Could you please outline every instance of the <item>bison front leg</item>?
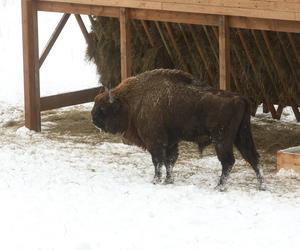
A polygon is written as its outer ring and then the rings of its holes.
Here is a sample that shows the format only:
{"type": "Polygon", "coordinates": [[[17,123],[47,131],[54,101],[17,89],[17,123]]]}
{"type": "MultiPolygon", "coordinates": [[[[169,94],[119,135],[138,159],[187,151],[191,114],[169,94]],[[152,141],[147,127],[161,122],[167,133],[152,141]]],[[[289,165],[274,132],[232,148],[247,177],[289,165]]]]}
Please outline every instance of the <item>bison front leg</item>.
{"type": "Polygon", "coordinates": [[[220,191],[226,191],[226,186],[229,175],[235,162],[235,159],[233,153],[233,145],[228,145],[226,146],[222,143],[217,143],[215,146],[216,151],[218,158],[222,165],[222,172],[217,188],[220,191]]]}
{"type": "Polygon", "coordinates": [[[178,144],[173,144],[175,145],[169,146],[167,147],[166,152],[165,159],[166,175],[165,184],[173,184],[174,182],[173,168],[177,160],[178,156],[178,144]]]}
{"type": "Polygon", "coordinates": [[[166,168],[166,177],[164,183],[165,184],[170,184],[174,183],[173,168],[174,165],[178,157],[178,146],[179,145],[175,144],[171,146],[156,146],[150,150],[155,171],[155,174],[153,179],[153,183],[156,184],[161,183],[162,174],[161,170],[163,164],[166,168]]]}

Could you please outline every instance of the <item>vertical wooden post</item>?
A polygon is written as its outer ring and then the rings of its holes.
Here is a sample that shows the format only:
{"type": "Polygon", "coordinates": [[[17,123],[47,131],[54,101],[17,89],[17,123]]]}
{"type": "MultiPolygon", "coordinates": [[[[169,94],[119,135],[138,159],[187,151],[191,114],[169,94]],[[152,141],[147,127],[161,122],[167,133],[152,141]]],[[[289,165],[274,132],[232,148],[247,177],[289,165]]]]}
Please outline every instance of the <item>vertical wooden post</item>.
{"type": "Polygon", "coordinates": [[[131,75],[131,40],[130,27],[130,23],[128,17],[128,13],[126,9],[126,8],[121,8],[120,11],[120,39],[121,59],[121,79],[123,80],[127,78],[131,75]]]}
{"type": "Polygon", "coordinates": [[[36,3],[34,0],[22,0],[22,19],[23,41],[23,60],[24,70],[24,95],[25,117],[25,126],[30,129],[38,132],[41,131],[40,106],[40,99],[39,76],[39,69],[38,34],[38,25],[36,3]]]}
{"type": "Polygon", "coordinates": [[[230,88],[230,32],[229,28],[228,17],[224,16],[220,16],[219,27],[219,72],[220,80],[219,78],[220,84],[220,89],[225,90],[229,90],[230,88]]]}

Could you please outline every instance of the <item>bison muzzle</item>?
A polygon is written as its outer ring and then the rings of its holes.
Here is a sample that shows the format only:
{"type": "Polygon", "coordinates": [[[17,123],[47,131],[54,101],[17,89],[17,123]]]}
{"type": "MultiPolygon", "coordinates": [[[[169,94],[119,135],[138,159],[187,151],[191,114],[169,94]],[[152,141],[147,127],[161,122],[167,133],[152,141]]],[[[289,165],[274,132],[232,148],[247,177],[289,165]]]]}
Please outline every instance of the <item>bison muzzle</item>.
{"type": "Polygon", "coordinates": [[[246,98],[233,92],[217,90],[195,79],[189,74],[181,71],[160,69],[146,72],[122,81],[115,89],[108,91],[103,91],[96,96],[94,106],[92,110],[92,120],[95,126],[108,133],[121,133],[126,140],[150,152],[155,170],[154,183],[161,182],[162,174],[161,169],[164,164],[166,171],[165,183],[173,183],[173,167],[178,157],[178,143],[183,140],[197,143],[200,150],[212,143],[215,148],[217,156],[222,165],[222,173],[218,185],[219,190],[225,190],[225,185],[235,161],[232,147],[235,145],[245,160],[250,163],[256,174],[258,181],[259,189],[264,189],[264,181],[259,166],[259,157],[252,136],[250,124],[250,104],[246,98]]]}

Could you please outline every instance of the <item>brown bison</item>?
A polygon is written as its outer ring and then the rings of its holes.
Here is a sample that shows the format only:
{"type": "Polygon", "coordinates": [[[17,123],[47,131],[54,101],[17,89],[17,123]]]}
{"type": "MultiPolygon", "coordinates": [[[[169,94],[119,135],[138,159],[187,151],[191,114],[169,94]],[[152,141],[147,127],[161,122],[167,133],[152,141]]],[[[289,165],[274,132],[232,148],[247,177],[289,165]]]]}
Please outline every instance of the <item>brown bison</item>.
{"type": "Polygon", "coordinates": [[[177,70],[160,69],[146,72],[122,81],[116,88],[110,91],[105,91],[96,96],[94,106],[92,110],[92,120],[95,126],[103,131],[115,134],[120,133],[130,142],[150,152],[155,169],[153,183],[161,182],[162,175],[161,170],[163,164],[166,168],[165,184],[173,183],[173,167],[178,157],[178,143],[183,140],[198,143],[200,150],[213,142],[218,158],[222,165],[222,172],[218,186],[220,190],[224,190],[227,179],[235,161],[233,153],[233,144],[237,147],[244,159],[250,163],[256,174],[260,190],[264,188],[263,177],[259,167],[259,157],[252,136],[250,124],[250,105],[246,98],[232,92],[213,89],[197,80],[187,73],[177,70]]]}

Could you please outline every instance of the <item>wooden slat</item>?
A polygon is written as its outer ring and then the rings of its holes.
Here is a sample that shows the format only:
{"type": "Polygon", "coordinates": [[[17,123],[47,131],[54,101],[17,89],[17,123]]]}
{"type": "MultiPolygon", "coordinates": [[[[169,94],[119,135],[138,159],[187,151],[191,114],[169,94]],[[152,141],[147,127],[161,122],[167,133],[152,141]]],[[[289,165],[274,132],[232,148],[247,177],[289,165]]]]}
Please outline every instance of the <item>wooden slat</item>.
{"type": "Polygon", "coordinates": [[[280,119],[283,111],[284,106],[280,104],[279,106],[278,104],[278,107],[276,111],[277,115],[277,119],[281,120],[280,119]]]}
{"type": "Polygon", "coordinates": [[[141,21],[142,25],[144,29],[146,35],[151,46],[152,47],[154,47],[154,43],[155,44],[151,34],[150,32],[147,24],[146,21],[142,20],[141,21]]]}
{"type": "Polygon", "coordinates": [[[296,95],[294,94],[296,93],[291,93],[288,91],[289,89],[288,83],[286,81],[283,69],[282,68],[275,56],[275,54],[273,50],[272,49],[270,40],[266,32],[264,31],[262,31],[262,35],[264,39],[267,49],[268,53],[269,51],[270,56],[275,68],[279,78],[283,86],[283,88],[282,89],[284,94],[292,108],[296,118],[299,123],[300,121],[300,113],[298,107],[297,100],[298,100],[296,95]]]}
{"type": "Polygon", "coordinates": [[[179,48],[177,44],[176,39],[174,35],[171,27],[169,23],[164,23],[165,27],[166,27],[167,33],[174,49],[176,53],[176,57],[177,57],[181,67],[187,72],[189,71],[187,64],[186,64],[179,48]]]}
{"type": "Polygon", "coordinates": [[[266,93],[265,87],[263,86],[263,82],[259,79],[258,78],[258,73],[255,61],[250,52],[250,48],[249,47],[246,39],[243,34],[240,30],[237,31],[242,47],[246,54],[246,58],[247,58],[250,64],[256,81],[258,88],[259,92],[261,92],[264,99],[263,105],[264,113],[266,112],[264,111],[270,111],[273,117],[274,118],[275,118],[277,113],[273,105],[269,100],[268,96],[266,93]]]}
{"type": "Polygon", "coordinates": [[[39,62],[38,39],[38,30],[37,13],[35,1],[29,0],[22,0],[22,20],[23,42],[23,54],[24,76],[24,94],[25,116],[25,126],[32,130],[39,131],[41,130],[40,109],[40,98],[39,75],[39,62]]]}
{"type": "Polygon", "coordinates": [[[40,68],[47,57],[52,48],[60,34],[64,27],[70,16],[70,14],[64,14],[59,22],[50,38],[41,55],[39,61],[39,66],[40,68]]]}
{"type": "Polygon", "coordinates": [[[121,62],[121,79],[123,80],[127,78],[131,75],[131,50],[130,41],[131,37],[130,30],[130,22],[129,22],[127,10],[125,8],[121,8],[120,11],[120,34],[121,62]]]}
{"type": "Polygon", "coordinates": [[[40,101],[41,101],[41,111],[42,111],[59,108],[69,106],[85,103],[93,101],[95,97],[99,92],[100,91],[100,87],[95,87],[97,88],[94,88],[83,90],[72,92],[66,93],[50,96],[42,97],[40,101]]]}
{"type": "Polygon", "coordinates": [[[298,106],[299,105],[295,102],[293,102],[291,106],[292,106],[292,109],[296,118],[297,122],[300,122],[300,114],[298,106]]]}
{"type": "Polygon", "coordinates": [[[210,83],[212,82],[213,78],[213,77],[208,61],[208,57],[204,49],[201,47],[196,34],[192,26],[190,25],[188,25],[189,30],[191,34],[195,45],[199,55],[203,63],[208,74],[208,76],[210,83]]]}
{"type": "Polygon", "coordinates": [[[293,75],[296,82],[300,82],[298,77],[297,70],[295,67],[295,65],[292,60],[288,51],[288,48],[287,48],[283,39],[283,36],[284,34],[276,32],[277,38],[281,46],[282,50],[290,69],[290,73],[291,71],[293,75]]]}
{"type": "Polygon", "coordinates": [[[214,45],[213,39],[210,35],[208,28],[209,27],[204,26],[202,27],[208,42],[212,51],[217,65],[219,65],[219,57],[218,55],[217,50],[214,45]]]}
{"type": "Polygon", "coordinates": [[[298,66],[300,66],[300,54],[298,49],[296,45],[296,43],[294,39],[293,34],[289,33],[287,33],[288,39],[290,43],[294,54],[298,63],[298,66]]]}
{"type": "Polygon", "coordinates": [[[225,90],[229,90],[230,88],[230,37],[230,33],[228,23],[228,18],[225,16],[221,16],[220,18],[219,33],[219,59],[220,89],[225,90]]]}
{"type": "Polygon", "coordinates": [[[190,66],[191,71],[190,73],[194,74],[198,72],[199,70],[198,66],[197,68],[198,62],[195,51],[191,45],[189,41],[188,35],[186,34],[185,30],[181,24],[177,24],[184,40],[189,53],[189,57],[192,62],[189,66],[190,66]]]}
{"type": "Polygon", "coordinates": [[[160,24],[156,21],[155,20],[155,25],[159,34],[163,44],[172,62],[173,61],[174,63],[174,57],[172,55],[172,51],[169,46],[166,39],[163,31],[160,26],[160,24]]]}
{"type": "Polygon", "coordinates": [[[80,15],[79,14],[75,14],[75,17],[79,26],[84,37],[87,43],[88,43],[89,37],[89,35],[84,23],[80,15]]]}

